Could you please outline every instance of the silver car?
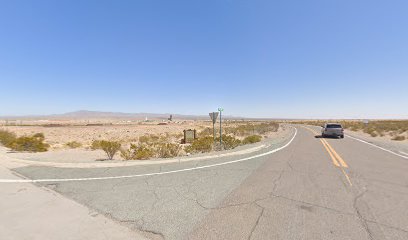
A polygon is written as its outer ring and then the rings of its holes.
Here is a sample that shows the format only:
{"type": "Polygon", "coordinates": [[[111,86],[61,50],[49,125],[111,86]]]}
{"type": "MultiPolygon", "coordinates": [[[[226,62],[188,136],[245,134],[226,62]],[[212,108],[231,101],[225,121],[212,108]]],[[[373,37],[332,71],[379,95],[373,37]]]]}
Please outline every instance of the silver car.
{"type": "Polygon", "coordinates": [[[335,123],[327,123],[323,126],[322,127],[322,137],[337,137],[344,138],[344,130],[341,124],[335,123]]]}

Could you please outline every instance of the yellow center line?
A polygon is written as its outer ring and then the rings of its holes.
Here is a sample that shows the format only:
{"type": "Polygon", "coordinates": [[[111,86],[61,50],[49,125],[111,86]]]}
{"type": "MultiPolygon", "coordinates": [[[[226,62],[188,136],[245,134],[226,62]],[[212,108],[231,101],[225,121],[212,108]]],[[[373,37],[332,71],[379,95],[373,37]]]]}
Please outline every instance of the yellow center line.
{"type": "Polygon", "coordinates": [[[331,146],[324,138],[323,141],[327,144],[329,148],[333,153],[337,160],[342,166],[342,167],[347,168],[348,168],[348,165],[347,164],[339,155],[331,146]]]}
{"type": "Polygon", "coordinates": [[[326,144],[321,138],[320,140],[325,148],[326,150],[329,154],[332,160],[334,165],[338,167],[340,167],[340,164],[339,163],[335,158],[332,153],[328,148],[326,145],[326,144]]]}
{"type": "MultiPolygon", "coordinates": [[[[340,156],[331,146],[325,139],[320,139],[321,142],[324,147],[329,154],[332,160],[334,165],[340,168],[343,174],[347,180],[350,186],[352,186],[352,182],[351,182],[350,178],[344,169],[344,168],[348,168],[348,166],[347,164],[340,156]]],[[[317,135],[318,133],[310,128],[304,127],[313,133],[317,135]]]]}
{"type": "Polygon", "coordinates": [[[352,185],[352,183],[348,175],[345,171],[343,167],[342,169],[340,166],[340,168],[342,172],[346,178],[347,180],[350,185],[351,187],[352,185]]]}

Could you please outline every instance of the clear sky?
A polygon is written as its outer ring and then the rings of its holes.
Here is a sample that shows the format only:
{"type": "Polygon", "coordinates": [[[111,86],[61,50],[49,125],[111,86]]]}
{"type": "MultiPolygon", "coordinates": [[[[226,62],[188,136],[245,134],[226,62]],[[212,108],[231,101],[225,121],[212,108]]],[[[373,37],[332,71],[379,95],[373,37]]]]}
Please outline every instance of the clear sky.
{"type": "Polygon", "coordinates": [[[271,0],[190,0],[72,1],[0,0],[0,115],[51,114],[85,109],[101,111],[206,114],[220,106],[225,109],[225,114],[250,117],[302,118],[408,118],[408,1],[338,0],[307,1],[271,0]]]}

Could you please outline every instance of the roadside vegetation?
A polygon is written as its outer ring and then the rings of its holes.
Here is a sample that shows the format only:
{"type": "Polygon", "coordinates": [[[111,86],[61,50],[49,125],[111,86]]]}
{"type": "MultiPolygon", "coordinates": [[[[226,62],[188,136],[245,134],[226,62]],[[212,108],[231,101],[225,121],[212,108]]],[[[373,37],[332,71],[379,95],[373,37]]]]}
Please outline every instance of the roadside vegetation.
{"type": "Polygon", "coordinates": [[[101,144],[102,140],[94,140],[91,145],[90,147],[92,150],[96,150],[101,149],[101,144]]]}
{"type": "Polygon", "coordinates": [[[121,148],[121,143],[115,141],[97,140],[92,143],[91,148],[94,150],[100,149],[104,151],[106,154],[109,160],[112,160],[116,154],[121,148]]]}
{"type": "Polygon", "coordinates": [[[397,141],[402,141],[406,139],[405,136],[396,136],[391,139],[397,141]]]}
{"type": "Polygon", "coordinates": [[[259,142],[262,140],[262,136],[258,135],[252,135],[250,136],[249,136],[243,139],[242,143],[245,144],[250,144],[254,143],[259,142]]]}
{"type": "Polygon", "coordinates": [[[248,123],[240,124],[236,126],[226,127],[224,129],[226,134],[230,134],[235,136],[239,136],[260,135],[265,134],[269,132],[276,132],[279,128],[279,123],[275,122],[262,122],[260,123],[248,123]]]}
{"type": "Polygon", "coordinates": [[[45,138],[44,134],[40,133],[37,133],[31,136],[25,136],[17,137],[14,133],[4,130],[0,130],[0,143],[4,146],[14,151],[18,151],[39,152],[44,152],[48,150],[49,146],[48,144],[44,143],[45,138]]]}
{"type": "Polygon", "coordinates": [[[211,152],[214,148],[214,141],[213,137],[209,136],[203,136],[205,137],[200,137],[192,142],[192,144],[186,147],[185,150],[188,153],[200,153],[211,152]]]}
{"type": "Polygon", "coordinates": [[[157,156],[160,158],[169,158],[178,156],[182,148],[180,144],[172,143],[161,143],[157,145],[156,144],[157,156]]]}
{"type": "MultiPolygon", "coordinates": [[[[239,146],[259,142],[263,139],[262,135],[272,132],[277,132],[279,128],[279,123],[275,122],[252,122],[250,123],[240,123],[229,126],[232,124],[227,124],[223,129],[224,133],[222,137],[223,146],[220,148],[225,150],[233,149],[239,146]]],[[[220,139],[216,137],[214,145],[213,133],[213,129],[208,127],[197,134],[199,138],[194,141],[191,145],[186,147],[185,150],[188,153],[201,153],[210,152],[216,149],[220,149],[218,143],[220,139]]]]}
{"type": "MultiPolygon", "coordinates": [[[[263,137],[261,134],[266,134],[269,132],[276,132],[279,128],[279,124],[275,122],[261,122],[257,123],[250,123],[234,124],[234,126],[226,126],[222,138],[222,148],[219,143],[220,139],[216,136],[215,142],[213,136],[213,129],[208,127],[203,129],[197,133],[198,137],[190,144],[181,144],[182,134],[171,134],[167,133],[161,134],[148,134],[141,136],[129,144],[119,147],[120,155],[122,159],[129,160],[144,160],[152,158],[173,158],[181,155],[201,153],[205,153],[217,150],[226,149],[224,150],[233,149],[242,145],[251,144],[262,141],[263,137]]],[[[94,140],[90,147],[92,150],[102,149],[103,140],[94,140]]]]}
{"type": "Polygon", "coordinates": [[[121,157],[126,160],[146,160],[151,158],[154,157],[154,153],[155,154],[153,149],[147,145],[142,143],[138,143],[140,144],[131,144],[129,149],[121,149],[121,157]]]}
{"type": "Polygon", "coordinates": [[[11,143],[15,141],[17,137],[15,133],[10,132],[6,130],[0,130],[0,142],[3,146],[8,147],[9,147],[11,143]]]}
{"type": "Polygon", "coordinates": [[[139,137],[139,140],[137,144],[132,143],[128,149],[121,149],[121,157],[126,160],[144,160],[149,159],[154,157],[161,158],[170,158],[179,156],[179,155],[182,150],[182,145],[178,143],[173,142],[176,138],[180,137],[179,135],[175,136],[172,136],[168,134],[165,134],[161,136],[151,134],[139,137]]]}
{"type": "MultiPolygon", "coordinates": [[[[333,120],[333,122],[338,122],[342,124],[344,128],[353,131],[360,131],[370,135],[370,136],[375,137],[381,136],[382,137],[387,136],[392,138],[390,139],[397,141],[401,141],[405,140],[408,133],[408,120],[379,120],[369,121],[368,124],[364,124],[362,121],[346,120],[337,121],[333,120]]],[[[327,121],[295,121],[291,123],[300,124],[305,124],[318,126],[322,126],[327,121]]]]}

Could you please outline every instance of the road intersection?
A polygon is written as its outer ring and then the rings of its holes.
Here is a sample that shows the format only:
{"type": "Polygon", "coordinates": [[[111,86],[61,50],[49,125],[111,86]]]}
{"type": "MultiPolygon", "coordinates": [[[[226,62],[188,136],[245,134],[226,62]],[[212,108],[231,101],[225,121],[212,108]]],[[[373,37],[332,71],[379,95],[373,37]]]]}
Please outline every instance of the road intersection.
{"type": "Polygon", "coordinates": [[[286,140],[257,152],[239,156],[229,156],[201,161],[145,166],[135,166],[112,168],[78,169],[30,166],[16,168],[11,170],[27,178],[17,182],[7,182],[5,178],[0,184],[29,184],[50,189],[98,213],[151,239],[408,239],[408,163],[406,158],[388,152],[350,137],[343,139],[326,139],[320,138],[316,128],[309,126],[296,126],[286,140]]]}

